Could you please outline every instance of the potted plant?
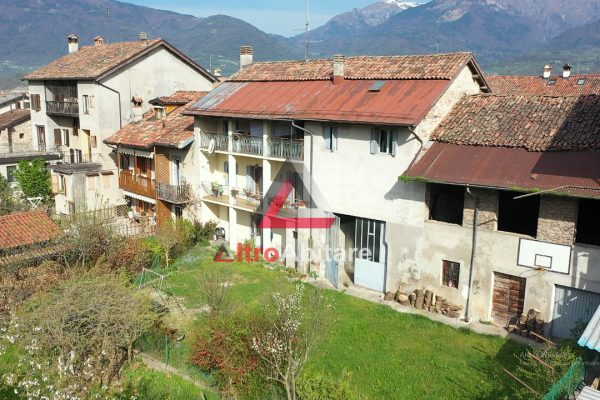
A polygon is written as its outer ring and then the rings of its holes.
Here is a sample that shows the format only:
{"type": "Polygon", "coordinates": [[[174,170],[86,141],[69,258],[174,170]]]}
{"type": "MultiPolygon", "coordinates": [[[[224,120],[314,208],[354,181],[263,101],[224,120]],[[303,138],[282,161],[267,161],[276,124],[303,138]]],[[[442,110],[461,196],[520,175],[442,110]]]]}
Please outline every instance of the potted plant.
{"type": "Polygon", "coordinates": [[[223,194],[223,185],[217,182],[214,182],[211,184],[212,188],[213,195],[218,196],[224,195],[223,194]]]}
{"type": "Polygon", "coordinates": [[[235,188],[233,188],[233,190],[232,188],[230,192],[232,196],[232,197],[236,198],[237,197],[239,193],[239,189],[235,188]]]}

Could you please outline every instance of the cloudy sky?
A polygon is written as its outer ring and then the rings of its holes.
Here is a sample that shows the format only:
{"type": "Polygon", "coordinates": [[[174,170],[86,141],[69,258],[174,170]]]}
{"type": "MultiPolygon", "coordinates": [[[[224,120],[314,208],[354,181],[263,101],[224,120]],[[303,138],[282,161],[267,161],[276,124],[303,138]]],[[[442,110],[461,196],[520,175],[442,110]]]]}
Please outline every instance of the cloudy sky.
{"type": "MultiPolygon", "coordinates": [[[[304,26],[306,11],[306,0],[300,0],[171,0],[167,2],[163,0],[124,0],[131,3],[203,17],[218,14],[225,14],[242,19],[269,33],[275,33],[287,36],[297,35],[304,26]]],[[[310,17],[312,28],[318,27],[334,16],[342,12],[349,11],[354,8],[361,8],[378,0],[309,0],[310,17]]]]}

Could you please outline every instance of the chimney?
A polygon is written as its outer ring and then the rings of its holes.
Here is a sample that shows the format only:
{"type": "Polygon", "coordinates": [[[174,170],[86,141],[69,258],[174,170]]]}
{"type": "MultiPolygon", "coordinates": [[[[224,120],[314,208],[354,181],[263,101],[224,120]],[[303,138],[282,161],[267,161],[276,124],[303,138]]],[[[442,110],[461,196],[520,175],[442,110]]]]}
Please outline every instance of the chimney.
{"type": "Polygon", "coordinates": [[[104,43],[105,42],[103,37],[101,36],[97,36],[94,38],[94,42],[95,46],[103,45],[104,43]]]}
{"type": "Polygon", "coordinates": [[[147,44],[148,39],[148,35],[147,32],[140,32],[138,36],[140,42],[144,44],[147,44]]]}
{"type": "Polygon", "coordinates": [[[572,67],[571,67],[568,63],[563,66],[563,78],[566,79],[570,78],[571,74],[572,67]]]}
{"type": "Polygon", "coordinates": [[[552,75],[552,67],[551,65],[547,65],[544,67],[544,71],[543,78],[545,79],[549,79],[552,75]]]}
{"type": "Polygon", "coordinates": [[[253,63],[253,50],[252,46],[242,46],[240,50],[240,69],[244,68],[244,67],[253,63]]]}
{"type": "Polygon", "coordinates": [[[73,53],[78,51],[78,41],[79,39],[77,35],[75,34],[70,34],[68,37],[68,49],[69,53],[73,53]]]}
{"type": "Polygon", "coordinates": [[[213,76],[214,75],[216,77],[221,77],[222,75],[222,70],[221,68],[217,68],[215,69],[214,70],[213,76]]]}
{"type": "Polygon", "coordinates": [[[333,80],[334,84],[338,83],[344,80],[345,76],[345,59],[343,55],[334,55],[333,60],[333,80]]]}

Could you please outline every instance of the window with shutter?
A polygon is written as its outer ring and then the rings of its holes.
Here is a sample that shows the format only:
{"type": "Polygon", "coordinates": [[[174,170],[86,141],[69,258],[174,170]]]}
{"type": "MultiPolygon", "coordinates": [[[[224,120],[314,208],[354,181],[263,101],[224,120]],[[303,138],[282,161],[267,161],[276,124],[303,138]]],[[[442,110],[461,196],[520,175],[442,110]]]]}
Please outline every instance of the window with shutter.
{"type": "Polygon", "coordinates": [[[69,130],[67,129],[63,129],[63,143],[65,146],[69,146],[70,145],[69,136],[69,130]]]}
{"type": "Polygon", "coordinates": [[[54,130],[54,145],[62,145],[62,134],[61,129],[57,128],[55,129],[54,130]]]}
{"type": "Polygon", "coordinates": [[[338,128],[331,126],[323,126],[323,134],[325,145],[325,149],[329,151],[337,151],[338,135],[338,128]]]}

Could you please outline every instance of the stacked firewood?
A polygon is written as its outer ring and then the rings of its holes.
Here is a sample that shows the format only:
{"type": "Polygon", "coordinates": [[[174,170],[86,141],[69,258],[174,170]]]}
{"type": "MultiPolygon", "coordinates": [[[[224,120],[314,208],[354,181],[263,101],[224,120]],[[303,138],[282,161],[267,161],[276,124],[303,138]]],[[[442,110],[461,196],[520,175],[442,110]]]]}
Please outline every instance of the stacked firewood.
{"type": "Polygon", "coordinates": [[[418,309],[422,309],[433,313],[442,314],[451,318],[458,318],[463,307],[451,303],[441,296],[435,295],[433,291],[417,289],[412,293],[408,295],[399,291],[396,296],[396,300],[403,305],[410,305],[418,309]]]}
{"type": "Polygon", "coordinates": [[[546,329],[546,322],[540,318],[540,311],[532,309],[526,314],[521,314],[514,323],[509,325],[508,331],[528,338],[536,340],[541,342],[546,329]]]}

